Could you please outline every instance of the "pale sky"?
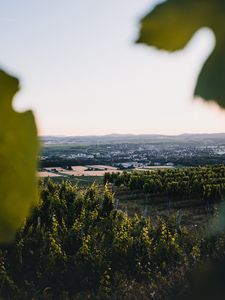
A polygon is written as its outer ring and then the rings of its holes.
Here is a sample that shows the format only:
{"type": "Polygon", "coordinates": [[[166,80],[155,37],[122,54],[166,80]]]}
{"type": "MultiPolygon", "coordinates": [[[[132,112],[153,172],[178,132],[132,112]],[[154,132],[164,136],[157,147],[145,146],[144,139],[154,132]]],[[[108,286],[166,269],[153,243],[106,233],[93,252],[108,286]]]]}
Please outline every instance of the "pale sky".
{"type": "Polygon", "coordinates": [[[214,38],[210,30],[204,29],[197,33],[185,50],[178,53],[170,54],[152,49],[143,45],[134,45],[138,30],[138,19],[158,1],[152,0],[41,0],[36,1],[24,0],[0,0],[1,9],[0,14],[0,34],[1,38],[0,59],[1,67],[20,78],[22,90],[15,99],[14,106],[19,112],[30,108],[34,111],[37,121],[39,134],[76,135],[122,133],[156,133],[167,134],[217,132],[225,132],[225,111],[221,111],[216,105],[209,105],[198,99],[193,99],[192,95],[198,73],[204,61],[214,46],[214,38]]]}

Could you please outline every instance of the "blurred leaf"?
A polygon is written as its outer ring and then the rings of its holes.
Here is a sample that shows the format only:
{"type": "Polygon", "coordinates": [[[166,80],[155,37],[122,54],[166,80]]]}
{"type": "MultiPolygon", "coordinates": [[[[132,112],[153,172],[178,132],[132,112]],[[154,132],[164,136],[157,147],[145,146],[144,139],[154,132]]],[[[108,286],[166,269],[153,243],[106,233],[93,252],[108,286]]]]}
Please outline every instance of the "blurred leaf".
{"type": "Polygon", "coordinates": [[[215,100],[221,107],[225,108],[225,29],[225,0],[169,0],[158,5],[148,14],[142,19],[141,24],[140,35],[137,42],[157,47],[157,48],[169,51],[174,51],[182,49],[188,42],[196,31],[203,27],[208,27],[212,29],[216,37],[216,46],[212,54],[206,62],[199,76],[194,95],[202,97],[206,100],[215,100]]]}
{"type": "Polygon", "coordinates": [[[31,111],[23,113],[16,113],[12,108],[11,103],[13,97],[19,89],[19,83],[17,79],[8,75],[4,71],[0,70],[0,242],[10,242],[13,238],[15,231],[23,222],[29,212],[31,205],[37,200],[36,187],[36,173],[37,163],[38,145],[37,132],[33,115],[31,111]]]}

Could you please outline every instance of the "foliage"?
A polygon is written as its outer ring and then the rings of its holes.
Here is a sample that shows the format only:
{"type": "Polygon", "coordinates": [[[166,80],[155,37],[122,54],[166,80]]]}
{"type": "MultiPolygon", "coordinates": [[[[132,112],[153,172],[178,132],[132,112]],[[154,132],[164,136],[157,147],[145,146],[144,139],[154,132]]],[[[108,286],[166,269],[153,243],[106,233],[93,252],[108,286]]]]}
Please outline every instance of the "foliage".
{"type": "Polygon", "coordinates": [[[225,194],[225,166],[221,165],[216,165],[214,166],[210,166],[190,168],[171,169],[163,170],[140,171],[117,173],[112,174],[106,173],[104,178],[104,182],[112,183],[117,186],[123,185],[131,190],[141,190],[151,195],[167,196],[180,199],[185,198],[185,199],[192,198],[199,198],[203,200],[214,201],[222,200],[225,194]]]}
{"type": "Polygon", "coordinates": [[[187,43],[195,32],[202,27],[208,27],[212,29],[216,37],[216,46],[212,54],[208,59],[203,68],[199,76],[195,91],[195,95],[202,97],[207,100],[215,100],[221,107],[225,108],[225,92],[224,88],[225,78],[225,29],[224,25],[225,11],[225,2],[222,0],[169,0],[158,5],[141,20],[141,25],[140,36],[137,42],[157,47],[157,48],[169,51],[174,51],[182,49],[187,43]]]}
{"type": "Polygon", "coordinates": [[[0,242],[8,242],[12,240],[15,232],[22,223],[30,210],[31,204],[35,203],[37,199],[36,192],[36,176],[38,147],[37,134],[34,120],[32,112],[28,111],[22,114],[14,112],[11,105],[13,96],[19,89],[19,84],[17,79],[0,70],[0,125],[0,186],[1,190],[0,203],[0,242]]]}
{"type": "Polygon", "coordinates": [[[221,247],[217,240],[212,242],[206,240],[205,236],[190,232],[184,227],[178,227],[159,218],[157,224],[151,224],[151,220],[137,216],[129,217],[126,213],[115,209],[113,195],[106,186],[103,191],[93,184],[90,188],[81,189],[68,182],[58,183],[48,180],[48,183],[40,183],[40,200],[38,206],[34,207],[31,215],[18,232],[14,244],[2,247],[0,258],[0,295],[5,299],[132,299],[139,299],[139,293],[143,294],[143,299],[170,299],[171,288],[175,289],[178,281],[180,285],[179,293],[173,289],[173,300],[180,292],[185,292],[187,284],[186,275],[203,257],[215,254],[221,247]],[[186,284],[181,284],[183,279],[186,284]]]}

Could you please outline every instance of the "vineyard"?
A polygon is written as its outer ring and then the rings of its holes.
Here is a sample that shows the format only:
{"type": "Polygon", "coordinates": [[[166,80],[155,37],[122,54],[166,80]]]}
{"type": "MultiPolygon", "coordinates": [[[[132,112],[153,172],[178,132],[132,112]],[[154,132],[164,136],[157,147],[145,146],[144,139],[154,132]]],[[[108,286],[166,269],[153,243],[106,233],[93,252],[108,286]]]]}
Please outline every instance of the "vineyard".
{"type": "MultiPolygon", "coordinates": [[[[1,247],[0,268],[0,293],[4,299],[155,299],[184,299],[189,296],[191,283],[190,276],[194,269],[199,268],[205,259],[223,260],[225,240],[223,236],[210,237],[200,229],[194,231],[182,224],[178,226],[176,218],[171,214],[168,218],[157,217],[153,223],[149,216],[130,215],[118,208],[114,196],[109,187],[100,187],[96,185],[81,188],[70,182],[57,183],[49,179],[45,182],[41,180],[39,190],[40,198],[38,206],[34,207],[31,214],[17,234],[14,244],[1,247]]],[[[120,184],[133,182],[132,177],[140,177],[140,189],[145,186],[144,178],[149,181],[151,176],[156,181],[160,177],[163,183],[180,178],[179,174],[184,174],[181,180],[187,177],[188,171],[193,183],[200,178],[205,178],[202,184],[213,182],[217,173],[217,185],[225,169],[221,166],[213,168],[182,170],[170,170],[139,174],[134,173],[108,177],[106,181],[120,179],[120,184]]],[[[162,190],[161,184],[158,192],[162,190]]]]}
{"type": "Polygon", "coordinates": [[[172,214],[180,214],[180,220],[183,224],[194,227],[198,226],[205,227],[209,226],[211,218],[217,212],[219,203],[223,200],[225,193],[225,178],[224,180],[225,168],[223,165],[198,167],[162,170],[158,170],[141,172],[126,172],[119,174],[106,174],[103,181],[110,186],[117,200],[118,207],[132,215],[135,213],[151,217],[152,221],[159,216],[167,217],[172,214]]]}
{"type": "Polygon", "coordinates": [[[213,166],[193,168],[186,168],[162,170],[139,172],[125,172],[118,174],[106,174],[104,180],[105,183],[111,183],[117,186],[123,186],[129,188],[130,191],[137,190],[142,191],[151,196],[164,196],[178,198],[182,199],[195,198],[212,201],[221,200],[225,193],[225,168],[222,164],[221,166],[213,166]]]}

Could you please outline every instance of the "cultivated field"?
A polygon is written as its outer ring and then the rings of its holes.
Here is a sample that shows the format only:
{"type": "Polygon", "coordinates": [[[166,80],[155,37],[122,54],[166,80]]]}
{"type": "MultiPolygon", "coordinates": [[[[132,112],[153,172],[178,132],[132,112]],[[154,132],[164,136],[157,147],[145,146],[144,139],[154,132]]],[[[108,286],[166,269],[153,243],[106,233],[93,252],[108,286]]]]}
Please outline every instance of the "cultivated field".
{"type": "Polygon", "coordinates": [[[38,173],[37,171],[37,175],[39,178],[54,177],[59,177],[62,176],[56,173],[53,173],[49,171],[39,171],[38,173]]]}
{"type": "Polygon", "coordinates": [[[48,177],[62,177],[73,176],[77,177],[82,176],[93,177],[91,176],[98,177],[102,177],[107,173],[118,173],[123,171],[119,170],[115,167],[103,165],[92,165],[90,166],[72,166],[70,170],[61,168],[62,167],[56,167],[46,168],[42,171],[38,172],[38,177],[43,177],[41,178],[48,177]]]}

